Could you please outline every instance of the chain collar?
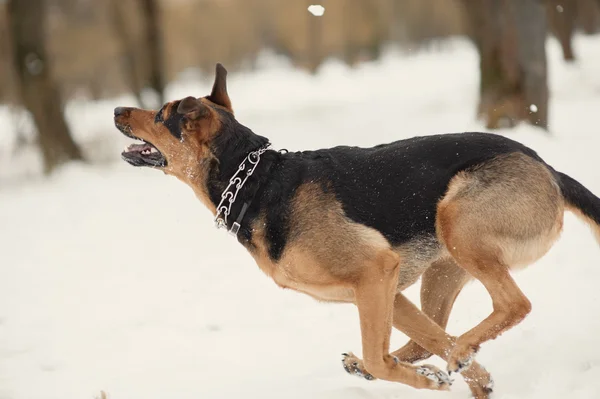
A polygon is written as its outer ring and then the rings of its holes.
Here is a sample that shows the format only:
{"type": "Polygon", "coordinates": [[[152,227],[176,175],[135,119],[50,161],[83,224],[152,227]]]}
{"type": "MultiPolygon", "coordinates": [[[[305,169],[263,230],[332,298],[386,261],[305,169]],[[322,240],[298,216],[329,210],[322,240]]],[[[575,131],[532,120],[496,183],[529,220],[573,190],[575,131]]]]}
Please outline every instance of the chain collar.
{"type": "MultiPolygon", "coordinates": [[[[217,208],[215,219],[215,225],[217,229],[227,228],[228,222],[228,218],[231,213],[232,206],[236,200],[238,194],[248,179],[253,173],[260,162],[262,154],[272,145],[268,142],[266,145],[255,151],[249,153],[245,159],[240,164],[235,174],[230,178],[229,183],[221,195],[221,200],[217,208]]],[[[231,228],[227,231],[236,237],[241,226],[240,223],[249,204],[245,202],[244,207],[237,221],[233,223],[231,228]]]]}

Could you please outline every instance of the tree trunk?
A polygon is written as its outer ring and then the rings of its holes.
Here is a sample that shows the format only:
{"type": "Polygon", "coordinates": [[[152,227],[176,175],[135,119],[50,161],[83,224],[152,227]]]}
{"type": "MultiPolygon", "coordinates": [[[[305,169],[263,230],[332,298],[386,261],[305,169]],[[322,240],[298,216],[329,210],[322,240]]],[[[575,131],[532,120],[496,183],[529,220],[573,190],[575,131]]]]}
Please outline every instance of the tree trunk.
{"type": "Polygon", "coordinates": [[[370,61],[373,60],[378,60],[381,56],[383,50],[382,48],[386,40],[389,36],[389,32],[382,19],[381,12],[382,5],[380,1],[371,0],[371,1],[361,3],[364,18],[366,18],[368,25],[372,27],[372,31],[368,42],[366,51],[370,61]]]}
{"type": "Polygon", "coordinates": [[[8,103],[14,100],[12,90],[11,67],[11,57],[12,59],[10,48],[9,37],[10,37],[4,5],[0,1],[0,103],[4,102],[8,103]]]}
{"type": "Polygon", "coordinates": [[[380,14],[381,2],[373,0],[366,1],[362,0],[344,0],[344,17],[342,23],[344,46],[343,58],[347,65],[354,66],[365,60],[374,60],[380,57],[382,50],[383,42],[385,41],[387,33],[380,14]]]}
{"type": "Polygon", "coordinates": [[[357,1],[363,1],[361,0],[347,0],[343,11],[344,15],[342,20],[343,38],[343,58],[345,63],[350,66],[354,66],[359,62],[360,50],[358,43],[356,28],[357,20],[356,15],[358,6],[357,1]]]}
{"type": "Polygon", "coordinates": [[[583,33],[590,35],[595,34],[599,31],[600,25],[600,0],[573,0],[576,4],[577,17],[579,25],[582,29],[583,33]]]}
{"type": "Polygon", "coordinates": [[[157,0],[142,0],[141,3],[144,16],[145,31],[145,35],[150,72],[149,73],[150,85],[158,97],[159,106],[164,103],[165,73],[163,65],[162,42],[161,35],[160,12],[157,0]]]}
{"type": "Polygon", "coordinates": [[[479,116],[485,118],[487,129],[515,126],[519,121],[527,121],[534,125],[547,129],[548,119],[548,96],[545,42],[547,29],[545,4],[538,0],[463,0],[470,27],[470,32],[478,50],[480,58],[480,101],[478,109],[479,116]]]}
{"type": "Polygon", "coordinates": [[[122,0],[111,0],[109,6],[110,10],[110,14],[113,30],[117,36],[117,41],[122,45],[123,53],[123,66],[125,70],[125,80],[136,100],[141,109],[146,107],[141,96],[143,85],[143,79],[140,75],[142,69],[138,64],[137,50],[134,42],[131,38],[131,32],[128,31],[127,27],[126,14],[123,8],[126,3],[122,0]]]}
{"type": "Polygon", "coordinates": [[[563,57],[565,61],[574,61],[575,57],[572,46],[572,39],[575,29],[577,13],[575,1],[553,0],[547,0],[547,11],[549,24],[554,35],[556,36],[560,43],[563,51],[563,57]]]}
{"type": "Polygon", "coordinates": [[[9,0],[8,5],[8,12],[11,31],[13,58],[17,80],[17,87],[23,104],[33,116],[43,157],[45,173],[49,173],[59,165],[72,160],[82,160],[82,155],[80,149],[72,139],[62,111],[59,91],[52,76],[45,46],[45,2],[41,0],[9,0]]]}
{"type": "MultiPolygon", "coordinates": [[[[308,69],[311,74],[316,74],[323,61],[322,40],[323,40],[322,17],[319,17],[307,12],[305,17],[308,18],[308,23],[307,54],[307,59],[308,69]]],[[[316,2],[309,0],[305,3],[309,6],[316,2]]]]}

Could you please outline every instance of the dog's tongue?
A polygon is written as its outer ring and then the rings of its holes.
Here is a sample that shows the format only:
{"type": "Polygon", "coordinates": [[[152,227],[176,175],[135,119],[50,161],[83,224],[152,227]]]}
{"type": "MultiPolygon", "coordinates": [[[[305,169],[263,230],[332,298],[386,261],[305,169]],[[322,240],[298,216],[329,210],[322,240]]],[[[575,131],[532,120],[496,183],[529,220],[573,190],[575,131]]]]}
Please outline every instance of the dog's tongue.
{"type": "Polygon", "coordinates": [[[151,151],[152,147],[152,146],[146,143],[142,144],[133,144],[129,145],[126,149],[127,152],[136,152],[151,151]]]}
{"type": "Polygon", "coordinates": [[[152,145],[148,143],[144,143],[142,144],[132,144],[127,147],[124,151],[127,153],[138,153],[144,155],[149,155],[154,153],[158,153],[158,150],[152,145]]]}

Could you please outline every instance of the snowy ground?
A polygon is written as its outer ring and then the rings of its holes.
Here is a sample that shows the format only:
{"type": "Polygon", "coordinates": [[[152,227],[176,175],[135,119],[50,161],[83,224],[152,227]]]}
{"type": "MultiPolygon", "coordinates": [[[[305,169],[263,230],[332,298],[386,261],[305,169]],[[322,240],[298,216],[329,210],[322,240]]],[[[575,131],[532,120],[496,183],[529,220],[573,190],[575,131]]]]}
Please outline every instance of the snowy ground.
{"type": "MultiPolygon", "coordinates": [[[[100,103],[68,106],[69,119],[79,140],[110,150],[112,162],[96,165],[70,165],[48,180],[31,179],[25,182],[9,177],[26,164],[33,171],[37,165],[32,159],[10,156],[11,131],[3,133],[0,190],[0,364],[0,399],[91,399],[104,389],[111,399],[272,398],[374,399],[387,398],[467,398],[468,388],[459,378],[450,393],[418,391],[400,384],[363,381],[346,375],[340,364],[342,351],[361,352],[357,311],[350,305],[320,304],[300,294],[279,289],[259,271],[245,251],[227,235],[213,228],[211,217],[186,186],[153,170],[135,169],[118,161],[119,150],[127,140],[111,127],[112,107],[131,104],[129,97],[100,103]]],[[[420,134],[483,129],[472,118],[477,95],[477,58],[469,43],[451,40],[443,52],[412,55],[391,53],[382,60],[352,70],[330,62],[315,79],[271,60],[263,71],[230,75],[229,88],[239,119],[259,133],[271,138],[275,148],[316,148],[340,144],[370,145],[420,134]]],[[[543,260],[515,277],[533,304],[533,312],[520,326],[484,346],[478,358],[496,379],[496,398],[600,398],[600,292],[600,250],[586,227],[567,214],[563,237],[543,260]]],[[[525,125],[506,134],[535,148],[550,163],[600,194],[600,171],[597,154],[600,137],[597,121],[600,103],[600,38],[578,38],[575,44],[581,59],[573,66],[564,65],[554,40],[548,43],[551,80],[551,136],[525,125]]],[[[460,295],[448,329],[455,335],[465,331],[485,317],[492,306],[479,283],[472,283],[460,295]]],[[[168,97],[208,94],[210,81],[194,84],[173,84],[168,97]]],[[[407,338],[395,332],[392,346],[399,347],[407,338]]],[[[0,108],[0,121],[5,128],[9,111],[0,108]]],[[[417,285],[407,292],[417,302],[417,285]]]]}

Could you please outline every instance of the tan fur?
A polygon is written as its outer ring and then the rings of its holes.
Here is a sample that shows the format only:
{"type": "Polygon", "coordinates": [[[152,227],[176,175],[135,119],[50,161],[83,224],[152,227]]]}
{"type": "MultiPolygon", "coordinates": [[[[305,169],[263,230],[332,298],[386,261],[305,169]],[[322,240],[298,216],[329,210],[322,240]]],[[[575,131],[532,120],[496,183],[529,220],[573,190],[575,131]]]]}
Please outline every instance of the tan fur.
{"type": "Polygon", "coordinates": [[[356,304],[358,308],[363,346],[364,366],[368,372],[376,378],[400,382],[421,389],[448,390],[449,384],[432,380],[418,373],[425,367],[432,373],[442,373],[437,367],[428,365],[419,367],[397,361],[389,352],[391,329],[394,317],[394,299],[396,295],[398,280],[399,258],[391,249],[380,253],[365,264],[365,270],[355,288],[356,304]]]}
{"type": "Polygon", "coordinates": [[[467,366],[481,343],[496,337],[522,320],[532,307],[529,301],[519,289],[510,275],[509,270],[518,267],[523,267],[537,260],[546,253],[558,236],[561,229],[564,210],[564,201],[554,178],[544,165],[522,154],[511,154],[495,159],[472,171],[463,173],[454,178],[446,195],[438,206],[437,230],[440,238],[457,263],[474,277],[481,281],[492,297],[494,310],[490,316],[473,329],[459,337],[449,360],[449,370],[456,370],[467,366]]]}
{"type": "Polygon", "coordinates": [[[345,302],[354,302],[354,296],[351,285],[360,278],[366,262],[380,251],[390,249],[389,242],[376,230],[352,222],[344,214],[341,206],[332,195],[326,195],[317,184],[305,184],[298,189],[292,204],[292,218],[295,222],[290,233],[290,238],[282,257],[276,264],[270,260],[265,243],[262,218],[255,222],[253,229],[253,245],[255,249],[250,251],[260,268],[280,286],[297,290],[308,294],[322,301],[345,302]]]}
{"type": "MultiPolygon", "coordinates": [[[[456,339],[445,332],[436,320],[429,318],[425,311],[425,307],[422,312],[402,294],[397,294],[394,301],[394,327],[416,340],[415,344],[420,346],[448,361],[456,339]]],[[[490,374],[480,365],[474,361],[469,369],[463,372],[464,379],[470,388],[474,398],[479,399],[488,399],[493,383],[490,374]]],[[[450,280],[454,277],[464,281],[464,274],[459,272],[456,276],[449,275],[450,280]]],[[[446,271],[448,264],[440,263],[441,267],[435,273],[446,271]]],[[[452,290],[454,296],[451,300],[452,304],[461,288],[452,290]]],[[[451,274],[453,270],[448,270],[451,274]]]]}
{"type": "MultiPolygon", "coordinates": [[[[216,106],[206,99],[202,98],[201,102],[208,105],[209,115],[194,125],[187,124],[184,128],[182,142],[169,133],[168,129],[162,124],[154,123],[157,111],[138,109],[132,109],[126,119],[126,123],[137,138],[150,142],[158,148],[167,160],[167,166],[162,169],[164,173],[174,176],[191,187],[199,200],[215,215],[216,207],[209,198],[206,185],[208,169],[210,162],[215,159],[209,148],[208,144],[221,127],[221,123],[218,113],[213,110],[211,106],[216,106]]],[[[162,117],[166,121],[173,112],[177,112],[173,107],[173,101],[163,106],[162,117]]]]}
{"type": "MultiPolygon", "coordinates": [[[[512,269],[525,267],[538,259],[546,253],[558,237],[562,228],[564,209],[564,201],[553,176],[544,165],[520,153],[515,153],[500,157],[471,172],[463,172],[454,177],[450,183],[448,191],[438,206],[438,216],[437,223],[438,235],[443,243],[445,231],[460,230],[461,240],[467,242],[476,242],[497,252],[499,262],[512,269]]],[[[445,241],[447,249],[460,264],[460,259],[463,255],[455,246],[445,241]]]]}
{"type": "MultiPolygon", "coordinates": [[[[365,372],[378,378],[405,383],[417,388],[438,389],[448,389],[448,384],[433,381],[417,373],[417,368],[405,362],[396,363],[388,350],[392,324],[396,322],[393,307],[393,298],[397,295],[400,276],[404,274],[400,253],[411,254],[406,280],[411,280],[420,274],[415,266],[425,264],[439,253],[439,246],[434,240],[415,242],[412,247],[408,245],[392,250],[381,234],[374,230],[350,221],[344,214],[341,206],[331,194],[326,194],[317,184],[305,184],[298,189],[292,204],[292,227],[288,243],[280,261],[276,263],[270,260],[264,237],[264,222],[261,218],[253,227],[253,248],[251,252],[260,268],[280,286],[303,292],[320,300],[339,302],[353,302],[358,306],[361,323],[365,372]],[[430,248],[424,255],[418,255],[418,249],[430,248]]],[[[426,347],[438,352],[449,353],[453,340],[445,339],[443,350],[428,343],[426,347]]],[[[488,382],[487,373],[476,370],[472,373],[479,373],[488,382]]],[[[448,336],[438,326],[442,336],[448,336]]],[[[426,366],[433,370],[440,371],[433,366],[426,366]]]]}
{"type": "MultiPolygon", "coordinates": [[[[421,310],[427,315],[437,324],[445,330],[452,307],[458,295],[464,286],[471,278],[465,270],[460,267],[450,258],[444,258],[434,262],[422,275],[420,294],[421,310]]],[[[429,358],[432,354],[414,341],[414,340],[410,340],[406,345],[392,353],[401,360],[412,363],[429,358]]]]}

